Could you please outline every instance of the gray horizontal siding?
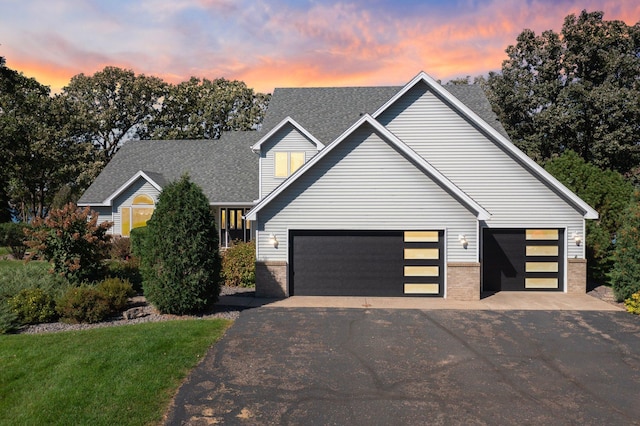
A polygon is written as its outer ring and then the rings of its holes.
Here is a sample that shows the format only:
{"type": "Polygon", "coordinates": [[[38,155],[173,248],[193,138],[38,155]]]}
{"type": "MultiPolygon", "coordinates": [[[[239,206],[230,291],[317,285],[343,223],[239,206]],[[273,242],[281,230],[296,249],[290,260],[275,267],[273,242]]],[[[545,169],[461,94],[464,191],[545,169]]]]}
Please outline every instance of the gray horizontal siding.
{"type": "MultiPolygon", "coordinates": [[[[557,227],[568,227],[567,237],[571,236],[574,231],[582,232],[583,216],[508,153],[428,90],[426,85],[417,85],[379,117],[379,121],[422,156],[492,215],[486,226],[496,228],[557,227]]],[[[584,257],[583,248],[569,244],[569,257],[584,257]]]]}
{"type": "Polygon", "coordinates": [[[447,230],[448,261],[476,261],[477,240],[476,235],[477,221],[474,215],[373,131],[370,126],[363,126],[310,169],[259,213],[258,258],[263,261],[287,260],[288,229],[381,230],[447,230]],[[458,234],[466,234],[470,245],[465,250],[458,241],[458,234]],[[269,234],[275,234],[279,242],[278,249],[269,244],[269,234]]]}
{"type": "Polygon", "coordinates": [[[305,162],[308,161],[317,154],[317,146],[303,134],[298,131],[293,125],[287,124],[273,135],[261,148],[261,197],[265,197],[274,189],[284,181],[284,178],[274,178],[275,152],[305,152],[305,162]]]}
{"type": "MultiPolygon", "coordinates": [[[[98,215],[98,224],[105,222],[112,222],[113,220],[112,216],[112,211],[111,207],[105,206],[91,206],[91,210],[96,212],[98,215]]],[[[109,229],[108,233],[113,233],[113,227],[109,229]]]]}
{"type": "Polygon", "coordinates": [[[130,207],[133,200],[137,195],[144,194],[150,196],[156,203],[160,192],[143,178],[139,178],[127,188],[117,197],[113,201],[113,219],[114,225],[112,229],[114,234],[120,235],[122,233],[121,214],[121,207],[130,207]]]}

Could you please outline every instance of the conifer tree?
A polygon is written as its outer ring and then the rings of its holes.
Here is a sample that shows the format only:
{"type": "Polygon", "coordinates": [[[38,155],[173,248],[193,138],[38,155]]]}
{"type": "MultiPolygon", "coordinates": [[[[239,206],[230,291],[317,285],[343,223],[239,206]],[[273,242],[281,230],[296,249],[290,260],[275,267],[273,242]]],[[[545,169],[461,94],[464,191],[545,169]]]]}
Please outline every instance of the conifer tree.
{"type": "Polygon", "coordinates": [[[147,234],[142,259],[143,287],[145,296],[161,313],[178,314],[191,314],[200,312],[218,300],[220,289],[220,274],[221,264],[218,245],[218,235],[214,218],[207,199],[200,188],[185,175],[181,179],[166,186],[161,193],[154,213],[147,223],[147,234]]]}

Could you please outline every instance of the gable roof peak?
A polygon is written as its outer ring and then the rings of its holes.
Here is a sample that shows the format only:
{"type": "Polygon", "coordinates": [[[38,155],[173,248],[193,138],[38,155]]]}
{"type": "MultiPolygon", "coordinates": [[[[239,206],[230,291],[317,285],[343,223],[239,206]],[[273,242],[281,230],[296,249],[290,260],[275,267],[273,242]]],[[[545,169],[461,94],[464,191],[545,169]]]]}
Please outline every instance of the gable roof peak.
{"type": "Polygon", "coordinates": [[[249,220],[256,220],[258,212],[293,184],[297,179],[334,150],[339,145],[363,125],[368,124],[385,139],[426,174],[430,176],[434,181],[475,214],[478,220],[488,220],[492,215],[468,195],[457,187],[434,167],[370,115],[366,112],[347,130],[324,149],[301,167],[279,186],[264,198],[248,212],[245,218],[249,220]]]}
{"type": "Polygon", "coordinates": [[[314,136],[290,116],[287,116],[275,126],[257,142],[251,146],[252,151],[256,152],[256,153],[260,152],[262,144],[268,140],[277,132],[288,124],[291,125],[310,140],[311,142],[315,144],[318,151],[324,148],[324,144],[322,143],[314,136]]]}
{"type": "Polygon", "coordinates": [[[591,207],[539,165],[518,148],[506,137],[477,113],[446,89],[438,82],[423,71],[421,71],[407,84],[373,114],[376,119],[414,87],[421,82],[425,83],[433,93],[451,107],[455,111],[472,123],[499,146],[511,155],[530,172],[548,185],[557,190],[563,197],[580,210],[585,219],[598,219],[598,213],[591,207]]]}

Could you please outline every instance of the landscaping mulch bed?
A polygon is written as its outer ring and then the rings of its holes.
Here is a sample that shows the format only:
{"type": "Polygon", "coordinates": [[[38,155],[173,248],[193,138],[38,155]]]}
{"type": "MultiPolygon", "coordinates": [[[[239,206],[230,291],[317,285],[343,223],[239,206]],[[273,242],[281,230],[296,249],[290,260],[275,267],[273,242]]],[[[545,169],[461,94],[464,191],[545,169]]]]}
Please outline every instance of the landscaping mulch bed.
{"type": "MultiPolygon", "coordinates": [[[[23,327],[16,332],[22,334],[30,334],[47,333],[77,330],[84,330],[103,327],[109,327],[133,324],[174,320],[193,319],[208,319],[219,318],[235,320],[245,307],[216,305],[209,311],[199,315],[182,315],[184,316],[162,314],[158,313],[154,307],[148,304],[144,296],[137,296],[130,299],[128,309],[137,307],[141,317],[130,319],[125,319],[122,313],[100,323],[90,324],[69,324],[60,322],[31,325],[23,327]]],[[[220,296],[226,295],[243,296],[251,297],[255,295],[255,288],[234,287],[222,286],[220,296]]]]}

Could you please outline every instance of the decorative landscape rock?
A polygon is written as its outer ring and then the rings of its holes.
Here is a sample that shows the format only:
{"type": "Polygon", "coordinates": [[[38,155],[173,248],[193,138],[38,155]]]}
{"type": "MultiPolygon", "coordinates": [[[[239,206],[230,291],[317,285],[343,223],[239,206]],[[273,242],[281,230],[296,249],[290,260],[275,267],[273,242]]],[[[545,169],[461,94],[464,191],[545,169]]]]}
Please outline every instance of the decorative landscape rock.
{"type": "Polygon", "coordinates": [[[130,320],[144,317],[150,315],[150,313],[146,311],[145,307],[136,307],[126,310],[123,314],[123,318],[126,320],[130,320]]]}

